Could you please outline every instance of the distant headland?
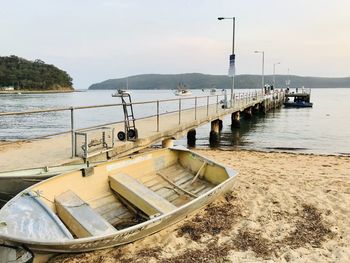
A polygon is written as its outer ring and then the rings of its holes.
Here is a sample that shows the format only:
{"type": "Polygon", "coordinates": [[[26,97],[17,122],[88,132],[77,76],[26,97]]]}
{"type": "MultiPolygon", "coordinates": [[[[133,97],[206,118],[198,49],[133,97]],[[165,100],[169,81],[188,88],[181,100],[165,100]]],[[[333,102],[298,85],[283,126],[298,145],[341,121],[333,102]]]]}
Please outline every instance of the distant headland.
{"type": "MultiPolygon", "coordinates": [[[[191,89],[209,89],[214,87],[218,89],[231,88],[232,79],[225,75],[212,75],[197,73],[187,73],[185,74],[147,74],[131,76],[127,78],[111,79],[94,84],[89,87],[90,90],[106,90],[123,89],[126,85],[126,79],[128,79],[128,85],[130,89],[175,89],[180,82],[185,84],[191,89]]],[[[276,75],[276,84],[277,88],[286,87],[286,80],[290,79],[291,83],[291,88],[304,86],[308,88],[350,88],[350,77],[344,78],[307,77],[291,75],[276,75]]],[[[261,75],[238,75],[235,79],[235,88],[238,89],[261,88],[261,75]]],[[[265,78],[265,83],[272,83],[273,76],[268,74],[265,78]]]]}
{"type": "Polygon", "coordinates": [[[53,65],[47,64],[43,61],[38,59],[34,61],[30,61],[23,58],[12,55],[8,56],[0,57],[0,93],[38,93],[43,92],[47,93],[56,92],[70,92],[74,91],[72,84],[72,78],[64,71],[53,65]]]}

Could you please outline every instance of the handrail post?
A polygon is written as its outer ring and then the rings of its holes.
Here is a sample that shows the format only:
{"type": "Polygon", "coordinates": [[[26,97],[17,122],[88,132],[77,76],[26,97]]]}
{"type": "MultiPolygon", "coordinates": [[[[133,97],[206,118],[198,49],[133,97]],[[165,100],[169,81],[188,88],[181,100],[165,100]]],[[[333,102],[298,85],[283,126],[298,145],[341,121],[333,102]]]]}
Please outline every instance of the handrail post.
{"type": "Polygon", "coordinates": [[[231,103],[230,106],[232,108],[234,108],[236,100],[236,94],[234,93],[232,97],[231,103]]]}
{"type": "Polygon", "coordinates": [[[195,120],[197,120],[197,97],[195,97],[195,120]]]}
{"type": "Polygon", "coordinates": [[[74,108],[72,107],[70,108],[71,116],[70,114],[71,124],[71,149],[72,147],[71,152],[71,158],[74,158],[75,154],[75,140],[74,136],[75,138],[74,129],[74,108]]]}
{"type": "Polygon", "coordinates": [[[215,96],[217,97],[216,102],[216,113],[218,113],[219,99],[219,95],[215,96]]]}
{"type": "Polygon", "coordinates": [[[181,124],[181,97],[179,100],[179,124],[181,124]]]}
{"type": "Polygon", "coordinates": [[[157,105],[157,132],[159,132],[159,101],[158,99],[156,103],[157,105]]]}
{"type": "Polygon", "coordinates": [[[207,96],[207,117],[209,114],[209,96],[207,96]]]}

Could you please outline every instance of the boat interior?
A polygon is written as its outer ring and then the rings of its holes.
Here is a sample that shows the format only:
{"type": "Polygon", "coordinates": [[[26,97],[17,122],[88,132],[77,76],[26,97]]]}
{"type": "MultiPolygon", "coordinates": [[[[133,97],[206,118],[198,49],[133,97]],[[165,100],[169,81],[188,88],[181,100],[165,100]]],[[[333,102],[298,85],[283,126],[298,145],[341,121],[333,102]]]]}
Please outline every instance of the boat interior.
{"type": "Polygon", "coordinates": [[[169,149],[163,149],[98,165],[93,167],[69,173],[49,179],[30,188],[29,196],[33,202],[40,202],[39,209],[44,210],[60,224],[64,225],[68,231],[64,230],[64,237],[70,239],[104,235],[112,233],[140,223],[161,215],[169,213],[206,193],[230,177],[225,168],[209,161],[189,151],[169,149]]]}

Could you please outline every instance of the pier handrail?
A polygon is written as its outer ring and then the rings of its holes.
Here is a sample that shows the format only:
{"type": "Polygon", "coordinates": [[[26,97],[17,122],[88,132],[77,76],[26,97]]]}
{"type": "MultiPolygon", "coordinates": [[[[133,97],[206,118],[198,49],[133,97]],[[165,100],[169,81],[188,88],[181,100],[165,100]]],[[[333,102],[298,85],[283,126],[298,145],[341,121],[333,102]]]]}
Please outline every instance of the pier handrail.
{"type": "MultiPolygon", "coordinates": [[[[123,104],[121,103],[117,103],[115,104],[103,104],[99,105],[83,106],[70,107],[60,108],[44,109],[28,111],[12,112],[0,112],[0,116],[22,115],[30,114],[43,113],[53,112],[68,111],[72,109],[76,110],[87,109],[98,108],[123,106],[123,104]]],[[[161,102],[165,102],[178,101],[179,99],[184,100],[192,100],[196,98],[198,99],[210,97],[209,98],[220,96],[219,97],[225,96],[226,95],[222,94],[219,95],[197,96],[185,97],[170,99],[154,100],[137,102],[133,102],[130,104],[134,105],[149,104],[156,103],[157,101],[161,102]]],[[[236,98],[241,96],[247,93],[237,93],[239,94],[235,94],[236,98]]]]}
{"type": "MultiPolygon", "coordinates": [[[[182,112],[190,110],[194,110],[194,120],[197,120],[197,110],[206,107],[206,114],[208,117],[209,109],[214,109],[216,113],[222,110],[221,104],[225,104],[224,110],[237,106],[242,106],[256,100],[263,99],[266,95],[259,91],[252,91],[250,92],[245,92],[235,93],[233,97],[233,101],[225,101],[229,99],[229,94],[224,93],[217,95],[209,95],[185,97],[179,97],[171,99],[152,100],[146,101],[133,102],[126,105],[138,105],[155,104],[156,113],[152,114],[149,114],[145,116],[135,117],[135,120],[140,120],[150,118],[156,118],[156,131],[160,132],[160,116],[171,114],[178,112],[178,123],[182,124],[182,112]],[[178,102],[178,108],[170,111],[161,112],[160,105],[169,102],[178,102]],[[192,105],[183,105],[182,101],[193,101],[192,105]],[[205,102],[199,105],[197,101],[206,100],[205,102]],[[215,102],[212,101],[215,97],[215,102]],[[212,108],[214,104],[216,107],[212,108]]],[[[103,108],[114,107],[120,107],[124,105],[121,103],[114,103],[112,104],[108,104],[84,106],[67,107],[48,109],[41,109],[28,111],[12,112],[0,112],[0,117],[20,115],[25,115],[45,113],[56,112],[70,111],[70,125],[66,125],[71,128],[65,131],[34,137],[27,138],[22,140],[29,140],[45,138],[64,134],[71,133],[72,138],[72,157],[74,157],[74,147],[75,149],[74,140],[74,133],[80,131],[93,129],[105,126],[123,123],[125,120],[117,120],[114,122],[105,123],[77,129],[76,126],[75,115],[75,111],[79,110],[103,108]]],[[[16,141],[9,141],[0,145],[1,146],[11,143],[16,141]]]]}

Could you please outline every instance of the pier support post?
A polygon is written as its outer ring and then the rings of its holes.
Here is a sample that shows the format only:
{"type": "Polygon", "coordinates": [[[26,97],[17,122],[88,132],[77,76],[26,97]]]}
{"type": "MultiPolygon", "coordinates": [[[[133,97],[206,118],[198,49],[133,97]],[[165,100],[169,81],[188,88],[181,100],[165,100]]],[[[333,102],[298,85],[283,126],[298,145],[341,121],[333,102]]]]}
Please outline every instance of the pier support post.
{"type": "Polygon", "coordinates": [[[223,121],[222,120],[218,120],[219,122],[219,131],[221,132],[223,128],[223,121]]]}
{"type": "Polygon", "coordinates": [[[219,126],[220,119],[219,121],[218,119],[211,122],[211,129],[209,137],[209,141],[210,145],[216,145],[218,143],[219,139],[220,125],[219,126]]]}
{"type": "Polygon", "coordinates": [[[196,143],[196,130],[194,129],[192,129],[188,131],[187,134],[187,143],[189,147],[194,147],[196,143]]]}
{"type": "Polygon", "coordinates": [[[244,113],[244,118],[247,119],[251,119],[252,117],[252,108],[250,107],[248,108],[246,108],[243,113],[244,113]]]}
{"type": "Polygon", "coordinates": [[[266,114],[267,110],[268,112],[266,100],[264,100],[264,101],[261,105],[260,107],[261,111],[260,112],[264,114],[266,114]]]}
{"type": "Polygon", "coordinates": [[[240,112],[238,111],[239,112],[235,112],[231,114],[231,127],[234,128],[240,128],[240,112]]]}
{"type": "Polygon", "coordinates": [[[169,148],[174,146],[174,140],[172,139],[164,139],[162,142],[162,148],[169,148]]]}
{"type": "Polygon", "coordinates": [[[257,104],[253,107],[253,112],[254,114],[258,114],[260,110],[260,106],[261,105],[257,104]]]}

